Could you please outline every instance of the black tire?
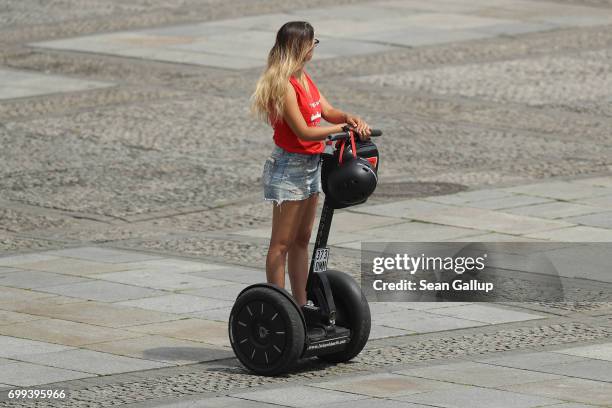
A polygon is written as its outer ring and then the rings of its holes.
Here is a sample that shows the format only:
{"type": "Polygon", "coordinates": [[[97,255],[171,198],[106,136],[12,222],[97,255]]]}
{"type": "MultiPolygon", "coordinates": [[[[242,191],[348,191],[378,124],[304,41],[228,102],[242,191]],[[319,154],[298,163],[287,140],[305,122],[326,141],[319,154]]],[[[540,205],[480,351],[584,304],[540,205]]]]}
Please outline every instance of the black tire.
{"type": "Polygon", "coordinates": [[[263,286],[254,286],[243,291],[237,299],[231,311],[228,328],[231,345],[237,357],[246,368],[260,375],[275,375],[286,371],[295,364],[302,352],[305,344],[305,327],[299,311],[294,303],[289,300],[281,290],[263,286]]]}
{"type": "Polygon", "coordinates": [[[328,278],[336,307],[336,324],[351,329],[351,340],[346,348],[339,352],[317,356],[323,360],[332,363],[337,363],[349,361],[359,354],[366,344],[369,337],[371,326],[371,317],[368,303],[361,289],[355,280],[349,275],[340,271],[330,270],[323,272],[328,278]]]}

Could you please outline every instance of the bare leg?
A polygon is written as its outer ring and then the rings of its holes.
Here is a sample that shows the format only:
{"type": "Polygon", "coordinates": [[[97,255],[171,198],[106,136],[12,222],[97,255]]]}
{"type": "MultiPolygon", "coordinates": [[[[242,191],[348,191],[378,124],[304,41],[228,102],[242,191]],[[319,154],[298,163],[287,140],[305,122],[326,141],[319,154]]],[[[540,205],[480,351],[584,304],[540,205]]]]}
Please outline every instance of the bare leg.
{"type": "Polygon", "coordinates": [[[306,304],[306,288],[309,266],[309,257],[308,246],[316,213],[318,193],[310,196],[304,203],[296,236],[288,252],[288,271],[293,295],[297,302],[300,306],[306,304]]]}
{"type": "Polygon", "coordinates": [[[266,260],[266,275],[268,283],[272,283],[284,288],[285,284],[285,267],[288,251],[295,236],[299,224],[302,201],[283,201],[280,206],[273,202],[273,212],[272,231],[269,248],[266,260]]]}

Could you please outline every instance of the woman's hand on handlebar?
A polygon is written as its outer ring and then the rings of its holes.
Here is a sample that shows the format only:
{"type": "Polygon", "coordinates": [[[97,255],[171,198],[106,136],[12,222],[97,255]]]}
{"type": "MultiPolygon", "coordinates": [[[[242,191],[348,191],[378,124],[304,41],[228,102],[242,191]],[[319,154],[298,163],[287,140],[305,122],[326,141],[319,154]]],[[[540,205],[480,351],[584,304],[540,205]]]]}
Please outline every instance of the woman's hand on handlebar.
{"type": "Polygon", "coordinates": [[[349,125],[353,127],[358,134],[359,138],[363,141],[368,140],[371,132],[371,128],[369,126],[364,120],[357,116],[350,114],[346,114],[346,121],[349,125]]]}

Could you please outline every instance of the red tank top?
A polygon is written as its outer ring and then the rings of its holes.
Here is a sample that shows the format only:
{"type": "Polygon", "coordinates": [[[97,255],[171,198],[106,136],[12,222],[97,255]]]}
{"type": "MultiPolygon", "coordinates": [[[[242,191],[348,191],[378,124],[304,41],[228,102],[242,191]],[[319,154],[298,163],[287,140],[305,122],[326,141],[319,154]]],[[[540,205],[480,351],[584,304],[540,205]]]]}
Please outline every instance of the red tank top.
{"type": "MultiPolygon", "coordinates": [[[[273,139],[276,145],[290,152],[306,154],[315,154],[323,152],[325,145],[323,141],[306,141],[298,138],[286,122],[281,118],[273,124],[274,132],[273,139]]],[[[307,126],[312,127],[316,127],[320,123],[321,117],[320,95],[318,89],[311,79],[309,75],[304,71],[311,94],[310,97],[307,92],[293,76],[290,77],[290,82],[294,88],[296,93],[299,108],[306,122],[307,126]]]]}

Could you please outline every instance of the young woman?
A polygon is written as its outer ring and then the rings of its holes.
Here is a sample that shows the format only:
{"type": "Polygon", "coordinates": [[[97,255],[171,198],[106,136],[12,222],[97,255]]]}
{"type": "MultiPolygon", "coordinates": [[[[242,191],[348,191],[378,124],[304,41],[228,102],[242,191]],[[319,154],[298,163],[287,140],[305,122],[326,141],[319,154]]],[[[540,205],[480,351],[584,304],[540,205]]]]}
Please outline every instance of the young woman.
{"type": "Polygon", "coordinates": [[[288,263],[288,271],[293,295],[300,307],[306,303],[306,284],[309,266],[308,244],[310,239],[317,205],[318,193],[322,191],[320,154],[325,148],[324,139],[329,135],[341,132],[346,123],[355,128],[362,140],[369,138],[371,129],[360,117],[346,113],[331,106],[318,89],[304,68],[305,63],[311,59],[318,40],[314,38],[314,28],[307,22],[294,21],[284,24],[277,33],[276,41],[269,53],[267,67],[257,83],[256,89],[252,97],[252,113],[273,127],[275,147],[265,163],[262,176],[265,200],[273,201],[273,211],[272,232],[266,262],[267,282],[285,288],[285,264],[288,263]],[[321,118],[336,126],[319,126],[321,118]]]}

